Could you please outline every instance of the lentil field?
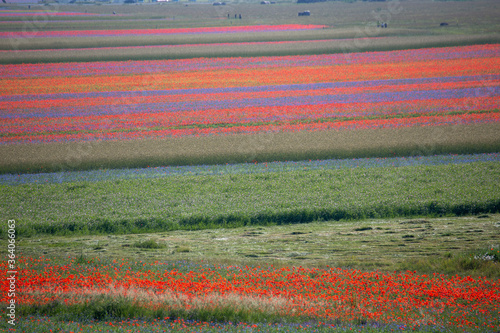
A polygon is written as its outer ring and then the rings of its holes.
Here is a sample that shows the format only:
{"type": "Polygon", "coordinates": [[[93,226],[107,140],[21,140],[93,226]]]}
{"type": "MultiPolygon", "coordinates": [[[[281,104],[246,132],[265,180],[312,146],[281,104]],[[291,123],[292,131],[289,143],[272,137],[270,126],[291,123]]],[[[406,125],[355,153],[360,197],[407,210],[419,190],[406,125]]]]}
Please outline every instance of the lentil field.
{"type": "Polygon", "coordinates": [[[330,1],[311,4],[242,2],[216,6],[206,1],[130,4],[0,4],[0,244],[1,332],[383,332],[406,331],[435,332],[498,332],[500,328],[500,65],[499,4],[492,0],[462,1],[330,1]],[[310,17],[296,14],[310,9],[310,17]]]}

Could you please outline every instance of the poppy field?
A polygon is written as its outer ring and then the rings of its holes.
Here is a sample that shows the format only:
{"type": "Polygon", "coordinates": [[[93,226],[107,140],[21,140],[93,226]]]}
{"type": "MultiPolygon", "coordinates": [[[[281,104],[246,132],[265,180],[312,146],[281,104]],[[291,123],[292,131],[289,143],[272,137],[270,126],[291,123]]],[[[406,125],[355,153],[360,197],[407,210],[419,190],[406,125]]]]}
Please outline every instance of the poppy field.
{"type": "Polygon", "coordinates": [[[5,66],[2,106],[7,112],[3,119],[1,144],[22,143],[151,138],[289,131],[337,130],[498,122],[499,88],[500,78],[496,71],[499,66],[500,44],[449,49],[430,49],[355,55],[347,65],[343,56],[255,58],[232,61],[228,59],[178,61],[96,64],[81,74],[68,64],[59,65],[56,72],[52,70],[54,66],[34,65],[5,66]],[[138,82],[143,83],[138,91],[138,82]]]}
{"type": "MultiPolygon", "coordinates": [[[[24,144],[94,142],[102,147],[106,141],[141,142],[169,139],[200,137],[200,141],[228,137],[229,142],[217,144],[231,160],[241,160],[241,151],[230,142],[259,134],[268,136],[267,142],[285,133],[348,132],[371,133],[377,129],[423,128],[430,129],[437,127],[444,133],[454,125],[466,126],[477,133],[457,135],[457,140],[451,137],[442,150],[462,153],[475,152],[474,145],[492,153],[498,149],[498,132],[468,125],[498,124],[499,84],[498,64],[500,51],[498,43],[459,47],[309,56],[254,57],[110,62],[2,65],[3,77],[0,89],[2,114],[0,133],[0,146],[8,145],[8,163],[22,158],[26,170],[28,163],[41,165],[43,160],[36,160],[37,153],[24,153],[24,144]],[[479,137],[490,131],[483,142],[479,137]]],[[[153,153],[148,159],[131,157],[130,152],[108,154],[104,163],[114,167],[125,166],[158,164],[161,157],[153,153]]],[[[402,151],[407,154],[416,149],[412,146],[391,147],[380,141],[378,154],[384,155],[383,150],[402,151]]],[[[196,159],[196,163],[203,162],[221,155],[217,153],[196,159]]],[[[287,148],[285,158],[294,160],[295,148],[287,148]]],[[[55,144],[49,156],[56,156],[63,148],[55,144]]],[[[440,151],[441,142],[432,143],[436,152],[440,151]]],[[[334,149],[325,154],[335,155],[334,149]]]]}
{"type": "MultiPolygon", "coordinates": [[[[62,310],[79,314],[80,319],[102,319],[114,315],[139,315],[157,318],[195,318],[204,322],[216,321],[222,319],[239,322],[262,322],[269,318],[284,322],[305,322],[315,320],[334,328],[336,323],[351,323],[367,325],[377,323],[381,326],[397,325],[403,330],[425,329],[430,326],[443,328],[450,326],[480,332],[499,328],[498,311],[500,292],[498,282],[459,276],[447,277],[437,274],[430,276],[416,274],[410,271],[398,273],[365,272],[337,268],[313,269],[298,267],[274,268],[202,265],[195,267],[181,263],[149,263],[114,260],[108,264],[102,264],[98,258],[93,258],[85,263],[73,257],[67,265],[59,265],[46,258],[35,259],[19,259],[19,285],[24,292],[18,299],[23,308],[54,314],[62,310]]],[[[492,253],[498,257],[498,250],[492,249],[492,253]]]]}
{"type": "Polygon", "coordinates": [[[0,224],[0,314],[0,331],[39,332],[374,332],[496,332],[500,330],[500,239],[497,232],[500,225],[500,45],[495,0],[477,0],[473,4],[458,2],[329,2],[314,4],[270,3],[231,3],[214,7],[206,1],[126,5],[0,4],[0,217],[9,222],[0,224]],[[311,9],[311,16],[297,18],[297,12],[311,9]],[[380,28],[381,18],[390,28],[380,28]]]}

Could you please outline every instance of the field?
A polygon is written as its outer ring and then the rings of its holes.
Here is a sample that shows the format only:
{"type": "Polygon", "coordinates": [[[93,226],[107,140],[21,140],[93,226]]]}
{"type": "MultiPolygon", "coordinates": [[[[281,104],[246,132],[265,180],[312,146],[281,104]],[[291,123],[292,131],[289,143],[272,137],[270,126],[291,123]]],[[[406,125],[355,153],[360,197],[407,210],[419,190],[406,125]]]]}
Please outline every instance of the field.
{"type": "Polygon", "coordinates": [[[0,4],[0,147],[1,331],[38,332],[383,332],[406,331],[437,332],[498,332],[500,328],[500,42],[499,3],[494,0],[458,1],[331,1],[303,4],[281,1],[271,4],[247,1],[215,6],[210,1],[182,1],[132,4],[91,3],[0,4]],[[296,14],[310,9],[310,17],[296,14]]]}

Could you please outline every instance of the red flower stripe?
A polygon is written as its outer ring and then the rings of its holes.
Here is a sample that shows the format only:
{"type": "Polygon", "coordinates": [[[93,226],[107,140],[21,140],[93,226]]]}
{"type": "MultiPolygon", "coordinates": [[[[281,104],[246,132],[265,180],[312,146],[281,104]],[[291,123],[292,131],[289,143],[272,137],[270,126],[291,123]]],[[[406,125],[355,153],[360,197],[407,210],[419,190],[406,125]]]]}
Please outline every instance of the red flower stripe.
{"type": "Polygon", "coordinates": [[[285,123],[277,124],[222,127],[198,127],[161,129],[141,130],[121,132],[108,132],[104,129],[93,133],[85,132],[70,134],[61,133],[57,134],[28,135],[8,136],[1,138],[1,143],[31,143],[65,141],[115,140],[124,140],[150,138],[157,138],[191,136],[246,134],[252,134],[264,132],[297,131],[338,130],[372,129],[377,128],[392,128],[416,126],[430,126],[500,122],[500,112],[488,112],[488,113],[435,116],[424,116],[408,118],[370,119],[339,121],[331,121],[307,123],[285,123]]]}
{"type": "Polygon", "coordinates": [[[500,52],[498,44],[486,44],[469,46],[423,49],[376,52],[368,52],[344,54],[333,54],[298,56],[286,56],[239,58],[209,58],[139,61],[117,61],[74,63],[55,63],[8,65],[0,65],[2,77],[8,78],[17,77],[26,77],[87,76],[120,74],[125,75],[148,74],[178,71],[189,71],[198,70],[255,68],[311,66],[326,66],[352,64],[399,63],[418,61],[482,58],[498,57],[500,52]]]}
{"type": "MultiPolygon", "coordinates": [[[[116,260],[110,265],[95,263],[89,266],[71,264],[60,266],[42,258],[37,260],[21,258],[17,286],[22,292],[17,300],[18,304],[43,304],[56,300],[71,304],[82,302],[96,295],[103,294],[133,298],[145,307],[181,307],[187,309],[199,306],[210,307],[213,300],[256,297],[264,308],[268,303],[283,316],[306,316],[323,320],[339,320],[346,323],[363,319],[385,323],[399,323],[414,327],[426,324],[492,331],[499,329],[500,281],[477,278],[455,276],[451,277],[435,274],[431,276],[419,275],[409,271],[400,273],[365,272],[335,268],[321,269],[292,268],[228,267],[200,268],[189,271],[182,271],[157,262],[153,264],[132,263],[116,260]],[[177,302],[164,302],[170,298],[177,302]]],[[[0,302],[5,304],[9,281],[4,277],[0,281],[3,297],[0,302]]],[[[7,272],[6,263],[1,263],[2,272],[7,272]]]]}
{"type": "Polygon", "coordinates": [[[416,78],[424,78],[473,75],[499,74],[500,56],[495,58],[473,59],[458,59],[406,62],[402,63],[360,64],[324,66],[310,66],[288,67],[226,69],[216,70],[181,72],[171,72],[156,74],[121,75],[41,78],[1,79],[0,96],[26,94],[70,93],[106,91],[130,91],[153,90],[228,87],[247,87],[265,85],[281,85],[373,80],[416,78]]]}
{"type": "Polygon", "coordinates": [[[18,109],[23,109],[32,108],[40,110],[44,108],[63,107],[92,106],[103,106],[124,105],[148,103],[157,103],[191,101],[206,101],[229,100],[260,98],[292,97],[303,96],[316,96],[349,94],[370,93],[376,93],[400,91],[420,91],[444,89],[455,89],[481,87],[496,87],[500,85],[500,80],[495,80],[481,81],[472,81],[436,83],[412,84],[389,84],[369,87],[346,87],[321,89],[299,90],[284,90],[251,92],[211,93],[191,93],[171,95],[142,96],[138,93],[134,95],[125,97],[98,97],[49,99],[45,100],[0,101],[0,109],[6,109],[14,112],[18,109]]]}
{"type": "Polygon", "coordinates": [[[445,57],[444,48],[383,53],[388,59],[378,57],[377,53],[348,56],[357,60],[350,64],[342,63],[341,58],[316,57],[270,57],[238,59],[201,60],[192,70],[177,70],[184,66],[195,66],[193,62],[183,60],[164,62],[112,62],[110,73],[122,66],[129,75],[89,75],[107,63],[89,64],[90,70],[79,75],[65,76],[65,70],[54,70],[52,76],[33,77],[23,74],[32,69],[48,74],[55,64],[6,66],[8,77],[0,77],[0,144],[39,142],[90,140],[116,140],[171,137],[191,135],[223,135],[272,131],[335,130],[411,126],[423,126],[464,123],[497,122],[500,105],[500,45],[449,48],[453,56],[445,57]],[[479,58],[472,57],[479,52],[488,52],[479,58]],[[331,59],[333,63],[324,62],[325,58],[331,59]],[[409,55],[404,61],[401,54],[409,55]],[[150,75],[149,66],[154,66],[150,75]]]}

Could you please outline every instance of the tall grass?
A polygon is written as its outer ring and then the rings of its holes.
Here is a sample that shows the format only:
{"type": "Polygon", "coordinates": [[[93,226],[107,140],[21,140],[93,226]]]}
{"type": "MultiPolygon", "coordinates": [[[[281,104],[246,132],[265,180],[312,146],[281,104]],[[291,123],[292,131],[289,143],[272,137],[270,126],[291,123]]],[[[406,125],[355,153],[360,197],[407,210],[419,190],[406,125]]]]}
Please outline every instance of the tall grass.
{"type": "Polygon", "coordinates": [[[415,270],[424,273],[431,274],[435,272],[439,272],[450,275],[459,274],[467,274],[471,275],[476,274],[480,276],[486,276],[492,278],[499,278],[499,258],[498,249],[476,249],[463,252],[454,253],[449,252],[439,257],[424,257],[409,259],[401,264],[401,270],[415,270]]]}
{"type": "MultiPolygon", "coordinates": [[[[330,28],[326,29],[320,29],[291,31],[272,31],[248,33],[237,33],[193,34],[178,34],[113,36],[85,37],[72,38],[68,37],[46,38],[27,38],[26,42],[14,43],[0,43],[0,50],[37,50],[46,49],[97,48],[137,46],[206,44],[224,43],[261,42],[284,41],[324,40],[333,39],[351,39],[357,37],[358,31],[352,28],[345,28],[337,29],[330,28]]],[[[419,32],[407,29],[389,29],[385,30],[380,30],[379,37],[419,34],[419,32]]],[[[92,27],[87,27],[90,29],[96,29],[92,27]]]]}
{"type": "MultiPolygon", "coordinates": [[[[188,300],[186,296],[171,294],[155,294],[151,292],[127,290],[125,295],[113,292],[105,292],[101,293],[93,292],[87,295],[79,295],[70,304],[56,300],[46,303],[40,303],[20,306],[18,310],[20,316],[32,315],[45,316],[50,316],[57,320],[75,320],[79,321],[86,320],[113,320],[130,318],[155,319],[162,319],[167,317],[171,320],[179,318],[186,320],[195,320],[203,322],[276,322],[303,322],[310,318],[300,317],[284,317],[281,312],[287,305],[277,297],[267,299],[243,295],[229,295],[219,296],[215,294],[188,300]],[[191,307],[186,307],[184,303],[189,303],[191,307]]],[[[67,298],[73,298],[67,294],[67,298]]]]}
{"type": "Polygon", "coordinates": [[[414,127],[395,129],[378,129],[347,131],[334,131],[269,133],[246,135],[171,138],[154,140],[103,141],[30,144],[0,145],[0,173],[24,173],[115,168],[127,168],[161,166],[234,163],[258,161],[298,160],[315,159],[408,156],[453,153],[458,154],[496,152],[500,151],[500,133],[498,124],[471,124],[467,125],[424,127],[414,127]]]}
{"type": "MultiPolygon", "coordinates": [[[[69,29],[122,29],[139,28],[207,26],[246,24],[280,24],[284,22],[299,22],[327,24],[336,28],[350,26],[357,26],[364,28],[367,22],[377,22],[376,14],[383,15],[390,8],[396,8],[388,21],[390,27],[406,27],[417,30],[427,31],[435,26],[439,28],[439,22],[448,22],[451,26],[485,32],[498,32],[498,24],[496,8],[497,4],[496,0],[454,1],[445,2],[435,1],[404,1],[397,3],[370,1],[332,1],[310,4],[297,4],[296,1],[286,0],[272,6],[259,6],[259,1],[233,2],[226,6],[214,7],[207,1],[201,1],[197,4],[186,5],[184,1],[151,5],[127,6],[111,4],[103,6],[79,6],[59,4],[57,6],[31,5],[32,9],[72,12],[76,11],[103,14],[107,16],[83,17],[88,22],[73,22],[67,25],[68,16],[49,17],[49,23],[39,19],[36,24],[48,30],[69,29]],[[228,13],[240,13],[244,16],[242,20],[226,19],[228,13]],[[298,18],[296,13],[307,9],[311,10],[311,16],[298,18]],[[111,15],[114,10],[119,15],[111,15]]],[[[5,29],[23,29],[19,23],[18,27],[6,25],[5,29]]],[[[31,17],[19,17],[18,21],[30,21],[31,17]]]]}
{"type": "MultiPolygon", "coordinates": [[[[3,203],[2,214],[17,221],[17,234],[25,236],[40,234],[113,234],[147,232],[181,229],[187,230],[255,225],[277,225],[329,220],[353,220],[407,216],[438,216],[495,213],[500,211],[500,189],[497,185],[500,177],[500,164],[493,162],[477,162],[470,164],[432,166],[297,171],[262,174],[250,174],[203,176],[182,176],[143,180],[103,181],[75,187],[72,183],[10,186],[2,186],[0,197],[3,203]]],[[[6,226],[2,226],[2,237],[6,237],[6,226]]]]}
{"type": "Polygon", "coordinates": [[[251,44],[199,45],[188,45],[181,47],[175,47],[115,49],[111,48],[93,49],[71,49],[12,52],[0,52],[0,64],[44,63],[104,61],[151,60],[230,57],[275,56],[298,55],[312,55],[357,52],[366,52],[399,50],[438,47],[448,47],[481,44],[494,44],[500,42],[500,35],[496,34],[489,35],[471,35],[394,37],[383,39],[364,40],[356,43],[352,40],[340,41],[318,41],[313,43],[300,41],[283,44],[263,44],[255,45],[251,44]]]}

